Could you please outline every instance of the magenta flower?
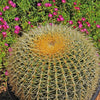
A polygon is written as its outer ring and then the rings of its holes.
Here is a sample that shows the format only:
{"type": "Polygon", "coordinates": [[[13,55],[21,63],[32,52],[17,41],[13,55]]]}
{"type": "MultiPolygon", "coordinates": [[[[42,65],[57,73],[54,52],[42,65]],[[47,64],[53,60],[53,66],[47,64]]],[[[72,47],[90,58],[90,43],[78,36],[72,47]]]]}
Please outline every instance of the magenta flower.
{"type": "Polygon", "coordinates": [[[46,6],[44,7],[48,7],[48,3],[43,4],[46,6]]]}
{"type": "Polygon", "coordinates": [[[19,32],[19,30],[15,30],[14,33],[18,34],[19,32]]]}
{"type": "Polygon", "coordinates": [[[55,0],[51,0],[54,2],[55,2],[55,0]]]}
{"type": "Polygon", "coordinates": [[[10,7],[9,6],[5,6],[5,9],[9,9],[10,7]]]}
{"type": "Polygon", "coordinates": [[[2,25],[0,25],[0,29],[2,29],[2,25]]]}
{"type": "Polygon", "coordinates": [[[80,10],[80,8],[79,7],[75,7],[75,9],[80,10]]]}
{"type": "Polygon", "coordinates": [[[2,32],[3,37],[6,37],[7,35],[7,33],[6,32],[2,32]]]}
{"type": "Polygon", "coordinates": [[[96,55],[99,56],[98,52],[96,55]]]}
{"type": "Polygon", "coordinates": [[[82,29],[79,31],[84,32],[84,30],[82,29]]]}
{"type": "Polygon", "coordinates": [[[61,21],[60,18],[57,18],[57,21],[60,22],[61,21]]]}
{"type": "Polygon", "coordinates": [[[33,27],[33,25],[30,26],[33,27]]]}
{"type": "Polygon", "coordinates": [[[73,26],[74,30],[76,27],[77,26],[73,26]]]}
{"type": "Polygon", "coordinates": [[[87,29],[85,28],[82,30],[87,31],[87,29]]]}
{"type": "Polygon", "coordinates": [[[86,22],[86,24],[89,24],[89,22],[86,22]]]}
{"type": "Polygon", "coordinates": [[[75,2],[72,4],[77,5],[77,3],[75,2]]]}
{"type": "Polygon", "coordinates": [[[0,16],[2,16],[2,12],[0,12],[0,16]]]}
{"type": "Polygon", "coordinates": [[[62,3],[66,3],[66,0],[62,0],[62,3]]]}
{"type": "Polygon", "coordinates": [[[53,5],[49,3],[48,2],[48,6],[51,7],[53,5]]]}
{"type": "Polygon", "coordinates": [[[48,16],[48,17],[52,18],[53,16],[53,15],[49,13],[48,16]]]}
{"type": "Polygon", "coordinates": [[[72,26],[73,22],[74,21],[69,21],[69,25],[70,23],[72,26]]]}
{"type": "Polygon", "coordinates": [[[13,3],[10,5],[14,8],[17,6],[15,5],[17,4],[13,3]]]}
{"type": "Polygon", "coordinates": [[[5,25],[7,25],[7,22],[3,20],[2,23],[5,25]]]}
{"type": "Polygon", "coordinates": [[[37,6],[41,6],[41,3],[37,3],[37,6]]]}
{"type": "Polygon", "coordinates": [[[61,19],[59,20],[64,21],[64,18],[62,17],[59,18],[61,19]]]}
{"type": "Polygon", "coordinates": [[[15,17],[15,21],[19,21],[19,18],[17,17],[15,17]]]}
{"type": "Polygon", "coordinates": [[[16,30],[20,30],[21,29],[20,26],[16,25],[15,28],[16,30]]]}
{"type": "Polygon", "coordinates": [[[13,1],[9,0],[8,2],[11,6],[13,3],[13,1]]]}
{"type": "Polygon", "coordinates": [[[53,12],[54,15],[57,15],[57,12],[53,12]]]}
{"type": "Polygon", "coordinates": [[[93,22],[96,23],[96,21],[93,22]]]}
{"type": "Polygon", "coordinates": [[[98,24],[95,26],[98,28],[100,28],[100,25],[98,24]]]}
{"type": "Polygon", "coordinates": [[[8,71],[6,71],[5,74],[7,77],[9,75],[8,71]]]}
{"type": "Polygon", "coordinates": [[[8,51],[11,52],[14,50],[12,48],[8,48],[8,51]]]}
{"type": "Polygon", "coordinates": [[[59,15],[59,18],[64,17],[61,15],[59,15]]]}
{"type": "Polygon", "coordinates": [[[1,23],[3,20],[3,18],[1,16],[0,19],[1,23]]]}
{"type": "Polygon", "coordinates": [[[9,25],[2,25],[5,30],[7,30],[9,27],[9,25]]]}
{"type": "Polygon", "coordinates": [[[54,8],[54,11],[58,11],[58,8],[54,8]]]}
{"type": "Polygon", "coordinates": [[[86,20],[83,16],[81,20],[84,21],[86,20]]]}
{"type": "Polygon", "coordinates": [[[48,24],[52,26],[52,23],[50,23],[48,24]]]}
{"type": "Polygon", "coordinates": [[[88,24],[86,25],[89,27],[92,25],[88,24]]]}
{"type": "Polygon", "coordinates": [[[30,20],[29,22],[28,20],[28,24],[31,24],[30,20]]]}
{"type": "Polygon", "coordinates": [[[4,6],[3,11],[6,11],[6,8],[4,6]]]}
{"type": "Polygon", "coordinates": [[[81,24],[79,24],[79,28],[82,28],[84,26],[81,24]]]}
{"type": "Polygon", "coordinates": [[[86,32],[87,36],[89,33],[87,30],[86,32]]]}
{"type": "Polygon", "coordinates": [[[79,19],[78,24],[82,24],[82,20],[81,22],[79,19]]]}
{"type": "Polygon", "coordinates": [[[8,46],[7,42],[6,44],[5,42],[5,46],[8,46]]]}

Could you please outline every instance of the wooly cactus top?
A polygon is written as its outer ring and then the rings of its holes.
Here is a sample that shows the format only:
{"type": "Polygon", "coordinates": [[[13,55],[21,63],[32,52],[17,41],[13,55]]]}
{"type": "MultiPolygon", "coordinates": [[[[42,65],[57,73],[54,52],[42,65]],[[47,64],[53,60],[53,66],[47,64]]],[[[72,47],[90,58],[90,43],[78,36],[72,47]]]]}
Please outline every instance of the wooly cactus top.
{"type": "Polygon", "coordinates": [[[99,70],[99,64],[98,66],[99,59],[96,55],[97,52],[90,40],[86,40],[86,37],[84,36],[78,31],[74,29],[74,31],[71,27],[60,25],[47,25],[45,26],[41,26],[40,28],[32,29],[27,33],[23,33],[23,36],[12,46],[13,50],[12,55],[8,57],[10,58],[8,59],[9,65],[8,63],[9,81],[10,85],[13,87],[12,89],[19,98],[20,96],[20,100],[90,100],[90,99],[95,91],[96,87],[97,87],[99,70]]]}

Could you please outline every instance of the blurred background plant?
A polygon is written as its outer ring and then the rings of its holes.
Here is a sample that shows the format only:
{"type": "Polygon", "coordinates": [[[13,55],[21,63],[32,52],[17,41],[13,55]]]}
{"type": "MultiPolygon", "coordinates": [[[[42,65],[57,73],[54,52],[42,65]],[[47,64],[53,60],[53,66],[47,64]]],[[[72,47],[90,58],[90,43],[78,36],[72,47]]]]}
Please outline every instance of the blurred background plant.
{"type": "Polygon", "coordinates": [[[51,25],[53,24],[51,23],[59,24],[61,23],[65,25],[68,24],[74,28],[79,27],[78,30],[82,32],[82,34],[88,35],[92,41],[93,40],[94,40],[94,44],[100,51],[100,0],[0,0],[0,86],[5,86],[7,85],[3,83],[7,81],[7,75],[9,74],[6,69],[7,62],[6,60],[6,56],[8,53],[11,54],[12,48],[9,46],[14,43],[15,43],[16,39],[16,37],[22,36],[22,32],[25,31],[29,31],[31,27],[32,28],[41,27],[41,25],[46,25],[44,24],[48,23],[51,25]]]}

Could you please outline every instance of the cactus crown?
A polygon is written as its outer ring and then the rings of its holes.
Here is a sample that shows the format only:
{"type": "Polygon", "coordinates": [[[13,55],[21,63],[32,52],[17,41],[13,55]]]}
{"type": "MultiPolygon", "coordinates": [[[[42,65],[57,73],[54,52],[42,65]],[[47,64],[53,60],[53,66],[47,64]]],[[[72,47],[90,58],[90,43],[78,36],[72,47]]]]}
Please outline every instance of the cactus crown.
{"type": "Polygon", "coordinates": [[[41,28],[32,29],[28,34],[24,33],[23,37],[19,38],[17,42],[13,45],[13,49],[12,56],[9,57],[9,62],[8,66],[9,76],[10,77],[9,82],[11,84],[16,95],[20,97],[21,100],[89,100],[94,92],[96,87],[97,87],[98,79],[99,68],[98,64],[99,60],[96,56],[96,50],[93,46],[93,45],[90,41],[85,39],[85,37],[81,33],[76,30],[74,30],[66,25],[67,26],[59,25],[55,25],[49,26],[51,25],[48,25],[44,26],[39,27],[41,28]]]}

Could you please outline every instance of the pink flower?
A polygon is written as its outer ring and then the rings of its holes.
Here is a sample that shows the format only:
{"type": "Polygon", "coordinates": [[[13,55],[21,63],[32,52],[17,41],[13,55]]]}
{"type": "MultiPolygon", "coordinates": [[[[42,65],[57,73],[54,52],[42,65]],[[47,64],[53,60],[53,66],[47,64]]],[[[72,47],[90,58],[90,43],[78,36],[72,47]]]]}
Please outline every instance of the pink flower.
{"type": "Polygon", "coordinates": [[[86,22],[86,24],[89,24],[89,22],[86,22]]]}
{"type": "Polygon", "coordinates": [[[33,27],[33,25],[30,26],[33,27]]]}
{"type": "Polygon", "coordinates": [[[0,17],[2,14],[2,12],[0,12],[0,17]]]}
{"type": "Polygon", "coordinates": [[[48,17],[52,18],[53,16],[53,15],[49,13],[48,16],[48,17]]]}
{"type": "Polygon", "coordinates": [[[75,7],[75,9],[80,10],[80,8],[79,7],[75,7]]]}
{"type": "Polygon", "coordinates": [[[76,27],[77,26],[73,26],[74,30],[76,27]]]}
{"type": "Polygon", "coordinates": [[[100,38],[98,41],[100,42],[100,38]]]}
{"type": "Polygon", "coordinates": [[[57,18],[57,21],[60,22],[61,21],[60,18],[57,18]]]}
{"type": "Polygon", "coordinates": [[[86,20],[83,16],[81,20],[84,21],[86,20]]]}
{"type": "Polygon", "coordinates": [[[79,28],[82,28],[84,26],[81,24],[79,24],[79,28]]]}
{"type": "Polygon", "coordinates": [[[62,0],[62,3],[66,3],[66,0],[62,0]]]}
{"type": "Polygon", "coordinates": [[[4,6],[3,11],[6,11],[6,8],[4,6]]]}
{"type": "Polygon", "coordinates": [[[13,1],[9,0],[8,2],[10,5],[13,4],[13,1]]]}
{"type": "Polygon", "coordinates": [[[82,30],[87,31],[87,29],[85,28],[82,30]]]}
{"type": "Polygon", "coordinates": [[[9,9],[9,6],[5,6],[5,9],[9,9]]]}
{"type": "Polygon", "coordinates": [[[48,24],[52,26],[52,23],[50,23],[48,24]]]}
{"type": "Polygon", "coordinates": [[[15,28],[16,30],[20,30],[21,29],[20,26],[16,25],[15,28]]]}
{"type": "Polygon", "coordinates": [[[37,3],[37,6],[41,6],[41,3],[37,3]]]}
{"type": "Polygon", "coordinates": [[[99,56],[98,52],[96,55],[99,56]]]}
{"type": "Polygon", "coordinates": [[[57,12],[53,12],[54,15],[57,15],[57,12]]]}
{"type": "Polygon", "coordinates": [[[17,4],[13,3],[10,5],[14,8],[17,6],[15,5],[17,4]]]}
{"type": "Polygon", "coordinates": [[[51,7],[53,5],[49,3],[48,6],[51,7]]]}
{"type": "Polygon", "coordinates": [[[96,21],[93,22],[96,23],[96,21]]]}
{"type": "Polygon", "coordinates": [[[77,3],[75,2],[72,4],[77,5],[77,3]]]}
{"type": "Polygon", "coordinates": [[[64,18],[62,17],[59,18],[61,19],[59,20],[64,21],[64,18]]]}
{"type": "Polygon", "coordinates": [[[5,30],[7,30],[9,27],[9,25],[2,25],[5,30]]]}
{"type": "Polygon", "coordinates": [[[19,30],[15,30],[14,33],[18,34],[19,32],[19,30]]]}
{"type": "Polygon", "coordinates": [[[90,32],[86,31],[86,34],[89,35],[89,33],[90,32]]]}
{"type": "Polygon", "coordinates": [[[19,18],[17,17],[15,17],[15,21],[19,21],[19,18]]]}
{"type": "Polygon", "coordinates": [[[53,5],[49,3],[45,3],[45,7],[51,7],[53,5]]]}
{"type": "Polygon", "coordinates": [[[14,50],[12,48],[8,48],[8,51],[11,52],[14,50]]]}
{"type": "Polygon", "coordinates": [[[61,15],[59,15],[59,18],[64,17],[61,15]]]}
{"type": "Polygon", "coordinates": [[[100,25],[98,24],[95,26],[98,28],[100,28],[100,25]]]}
{"type": "Polygon", "coordinates": [[[54,11],[58,11],[58,8],[54,8],[54,11]]]}
{"type": "Polygon", "coordinates": [[[1,16],[0,19],[1,23],[3,20],[3,18],[1,16]]]}
{"type": "Polygon", "coordinates": [[[5,74],[7,77],[9,75],[8,71],[6,71],[5,74]]]}
{"type": "Polygon", "coordinates": [[[7,42],[6,44],[5,42],[5,46],[8,46],[7,42]]]}
{"type": "Polygon", "coordinates": [[[28,24],[31,24],[30,20],[29,22],[28,20],[28,24]]]}
{"type": "Polygon", "coordinates": [[[82,29],[79,31],[84,32],[84,30],[82,29]]]}
{"type": "Polygon", "coordinates": [[[5,25],[7,25],[7,22],[3,20],[2,23],[5,25]]]}
{"type": "Polygon", "coordinates": [[[2,25],[0,25],[0,29],[2,29],[2,25]]]}
{"type": "Polygon", "coordinates": [[[74,21],[69,21],[69,25],[70,23],[72,26],[73,22],[74,21]]]}
{"type": "Polygon", "coordinates": [[[45,7],[49,7],[48,3],[45,3],[45,7]]]}
{"type": "Polygon", "coordinates": [[[51,0],[54,2],[55,2],[55,0],[51,0]]]}
{"type": "Polygon", "coordinates": [[[6,32],[2,32],[3,37],[6,37],[7,35],[7,33],[6,32]]]}
{"type": "Polygon", "coordinates": [[[88,24],[86,25],[89,27],[92,25],[88,24]]]}
{"type": "Polygon", "coordinates": [[[82,20],[81,22],[79,19],[78,24],[82,24],[82,20]]]}

